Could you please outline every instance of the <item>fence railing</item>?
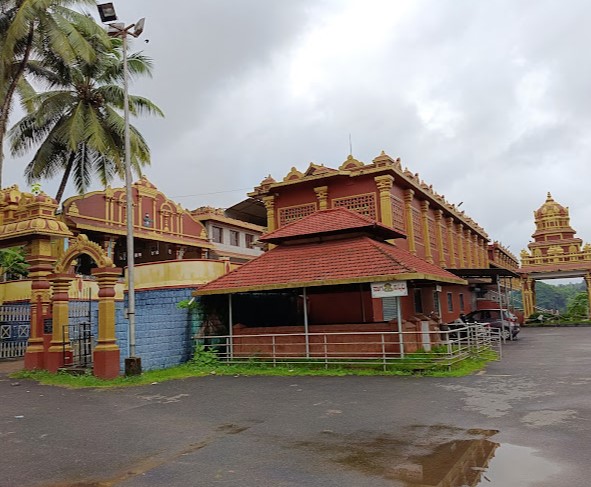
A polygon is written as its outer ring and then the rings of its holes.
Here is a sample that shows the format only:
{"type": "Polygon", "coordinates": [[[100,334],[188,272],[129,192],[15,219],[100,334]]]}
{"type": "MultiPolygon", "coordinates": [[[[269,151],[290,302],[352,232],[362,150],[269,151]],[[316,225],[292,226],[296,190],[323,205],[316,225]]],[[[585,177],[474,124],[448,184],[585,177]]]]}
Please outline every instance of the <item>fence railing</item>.
{"type": "Polygon", "coordinates": [[[433,366],[450,367],[470,357],[483,355],[491,350],[497,352],[497,358],[501,358],[501,339],[499,330],[479,324],[468,324],[463,327],[445,331],[416,331],[399,333],[391,331],[315,333],[283,333],[224,335],[202,337],[196,338],[198,343],[215,352],[221,361],[234,364],[255,362],[273,365],[308,362],[324,364],[325,368],[331,365],[354,365],[379,366],[386,370],[391,366],[403,364],[412,369],[428,368],[433,366]]]}

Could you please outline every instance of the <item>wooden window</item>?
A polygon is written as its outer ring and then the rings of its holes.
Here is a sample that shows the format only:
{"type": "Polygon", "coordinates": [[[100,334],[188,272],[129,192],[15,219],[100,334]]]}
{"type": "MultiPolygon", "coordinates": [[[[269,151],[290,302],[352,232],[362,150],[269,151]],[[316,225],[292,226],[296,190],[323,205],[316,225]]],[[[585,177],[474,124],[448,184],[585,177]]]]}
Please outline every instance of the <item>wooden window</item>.
{"type": "Polygon", "coordinates": [[[230,230],[230,244],[233,246],[239,246],[240,244],[240,234],[238,231],[230,230]]]}
{"type": "Polygon", "coordinates": [[[212,226],[212,241],[215,243],[223,243],[223,231],[222,227],[212,226]]]}
{"type": "Polygon", "coordinates": [[[465,311],[464,293],[460,293],[459,295],[460,311],[465,311]]]}
{"type": "Polygon", "coordinates": [[[447,295],[447,300],[448,310],[449,312],[453,312],[453,294],[450,292],[448,292],[447,295]]]}
{"type": "Polygon", "coordinates": [[[253,244],[255,239],[253,234],[245,234],[245,241],[246,247],[250,249],[254,248],[254,246],[253,244]]]}

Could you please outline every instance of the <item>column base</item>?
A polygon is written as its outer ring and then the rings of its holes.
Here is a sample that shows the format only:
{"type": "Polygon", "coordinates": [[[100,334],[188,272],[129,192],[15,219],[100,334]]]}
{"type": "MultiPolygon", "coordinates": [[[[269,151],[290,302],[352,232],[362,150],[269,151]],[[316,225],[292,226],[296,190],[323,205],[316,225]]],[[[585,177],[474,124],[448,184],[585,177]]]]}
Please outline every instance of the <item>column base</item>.
{"type": "Polygon", "coordinates": [[[95,350],[93,354],[94,367],[93,368],[93,375],[103,379],[110,379],[118,377],[120,373],[120,351],[118,348],[111,350],[95,350]]]}
{"type": "Polygon", "coordinates": [[[54,373],[56,372],[67,363],[71,363],[72,355],[72,351],[67,351],[65,352],[61,349],[55,350],[52,346],[46,354],[46,360],[45,369],[49,371],[54,373]]]}
{"type": "Polygon", "coordinates": [[[27,348],[25,353],[24,362],[24,368],[27,370],[44,369],[45,361],[45,352],[41,344],[30,344],[27,348]]]}

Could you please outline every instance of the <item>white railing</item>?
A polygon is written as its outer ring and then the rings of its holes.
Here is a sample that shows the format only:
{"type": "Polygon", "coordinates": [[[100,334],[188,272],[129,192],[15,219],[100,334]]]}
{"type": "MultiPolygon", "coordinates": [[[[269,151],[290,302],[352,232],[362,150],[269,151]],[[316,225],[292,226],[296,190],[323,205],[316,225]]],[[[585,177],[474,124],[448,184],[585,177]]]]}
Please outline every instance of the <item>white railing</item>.
{"type": "Polygon", "coordinates": [[[15,358],[24,356],[26,349],[27,345],[27,341],[0,341],[0,359],[15,358]]]}
{"type": "Polygon", "coordinates": [[[30,322],[30,307],[27,303],[23,305],[0,305],[0,321],[11,322],[30,322]]]}
{"type": "Polygon", "coordinates": [[[384,332],[284,333],[225,335],[221,335],[195,338],[197,343],[215,351],[221,361],[235,364],[256,362],[274,365],[308,362],[322,364],[326,367],[333,365],[379,366],[386,370],[391,366],[403,366],[413,370],[427,369],[434,367],[449,367],[470,357],[482,355],[491,350],[497,352],[497,357],[501,359],[501,342],[499,330],[479,324],[467,324],[461,328],[445,331],[384,332]]]}

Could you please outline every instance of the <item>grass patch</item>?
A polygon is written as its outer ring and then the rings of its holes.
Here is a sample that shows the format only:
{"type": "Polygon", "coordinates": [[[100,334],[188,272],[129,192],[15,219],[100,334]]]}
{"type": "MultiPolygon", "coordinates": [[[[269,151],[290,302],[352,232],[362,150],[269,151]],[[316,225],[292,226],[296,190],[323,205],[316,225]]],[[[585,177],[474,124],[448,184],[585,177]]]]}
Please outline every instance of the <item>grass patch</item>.
{"type": "Polygon", "coordinates": [[[72,375],[65,372],[52,373],[45,371],[22,371],[12,374],[11,378],[34,380],[42,384],[72,388],[108,388],[144,385],[171,380],[215,375],[232,376],[375,376],[411,376],[456,377],[464,376],[483,369],[489,361],[497,360],[497,353],[490,351],[478,357],[471,357],[452,365],[450,369],[445,365],[426,360],[428,354],[419,352],[417,357],[410,355],[403,360],[389,365],[385,372],[380,364],[370,365],[366,363],[347,365],[330,364],[326,369],[324,362],[305,362],[294,364],[280,364],[274,367],[268,364],[256,361],[240,364],[228,365],[207,360],[203,364],[204,358],[171,368],[147,371],[138,376],[120,377],[110,380],[99,379],[90,374],[72,375]]]}

